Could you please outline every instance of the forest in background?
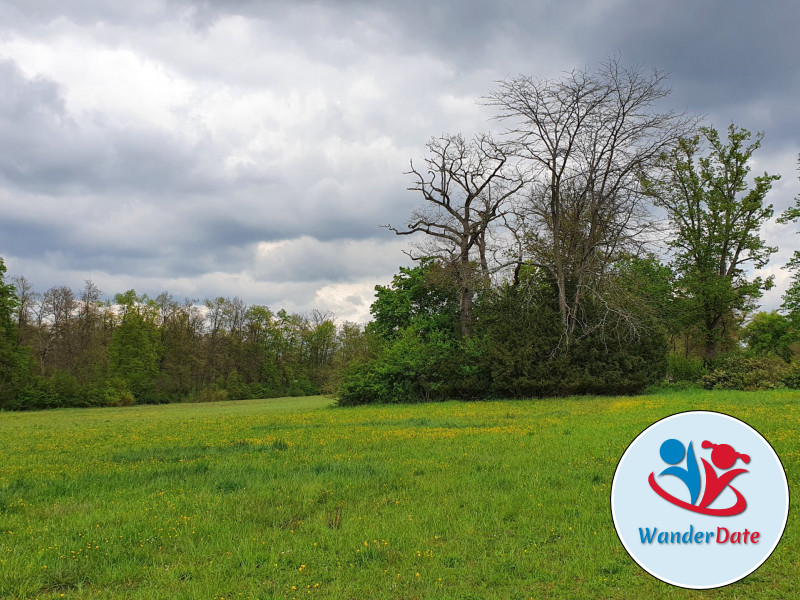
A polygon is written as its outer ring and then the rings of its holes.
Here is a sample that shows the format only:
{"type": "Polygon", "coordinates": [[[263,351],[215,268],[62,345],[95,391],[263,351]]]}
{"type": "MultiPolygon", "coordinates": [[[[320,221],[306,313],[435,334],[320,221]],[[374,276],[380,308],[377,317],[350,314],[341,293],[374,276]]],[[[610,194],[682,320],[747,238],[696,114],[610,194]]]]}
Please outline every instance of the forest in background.
{"type": "MultiPolygon", "coordinates": [[[[778,174],[749,174],[763,136],[731,124],[723,134],[695,117],[661,109],[669,91],[660,72],[624,68],[612,59],[594,71],[575,71],[556,81],[521,76],[501,82],[482,100],[506,128],[499,134],[443,134],[430,140],[422,163],[410,163],[411,189],[422,202],[403,227],[384,226],[399,236],[413,236],[414,267],[401,269],[388,286],[377,286],[370,324],[335,323],[332,314],[296,315],[228,298],[178,302],[166,292],[153,299],[130,290],[105,300],[91,281],[79,292],[58,286],[39,294],[22,275],[6,281],[0,260],[0,409],[17,409],[214,400],[333,393],[341,404],[564,395],[636,393],[663,381],[729,389],[800,388],[800,250],[785,267],[791,274],[780,311],[756,313],[762,293],[774,285],[773,279],[753,275],[777,250],[761,237],[761,227],[775,215],[767,197],[778,174]]],[[[800,197],[777,220],[785,225],[800,222],[800,197]]]]}
{"type": "MultiPolygon", "coordinates": [[[[308,316],[271,311],[267,306],[248,306],[238,298],[215,298],[199,303],[188,300],[179,303],[166,292],[153,299],[132,290],[104,300],[99,289],[90,281],[77,293],[67,287],[53,287],[42,293],[35,292],[24,277],[16,277],[4,287],[3,313],[2,372],[0,379],[0,409],[28,409],[73,406],[122,406],[137,403],[156,403],[311,395],[330,391],[334,372],[366,352],[363,326],[346,322],[336,326],[330,314],[314,312],[308,316]]],[[[5,268],[0,261],[0,282],[5,268]]]]}

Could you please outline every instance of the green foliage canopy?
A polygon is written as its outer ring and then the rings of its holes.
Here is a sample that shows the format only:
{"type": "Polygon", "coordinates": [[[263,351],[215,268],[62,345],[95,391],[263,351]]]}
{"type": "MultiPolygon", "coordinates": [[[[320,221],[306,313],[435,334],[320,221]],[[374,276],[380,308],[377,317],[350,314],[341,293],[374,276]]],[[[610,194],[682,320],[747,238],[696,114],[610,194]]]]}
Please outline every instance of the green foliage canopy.
{"type": "Polygon", "coordinates": [[[154,303],[145,295],[140,297],[132,289],[124,294],[116,294],[115,302],[122,305],[124,313],[120,323],[114,330],[109,350],[111,362],[111,375],[126,381],[135,399],[147,399],[152,395],[159,372],[159,367],[163,350],[161,342],[161,335],[155,320],[157,314],[154,303]]]}
{"type": "Polygon", "coordinates": [[[701,134],[681,141],[674,151],[663,157],[662,166],[666,174],[661,180],[644,180],[644,187],[657,206],[665,210],[673,235],[669,243],[673,251],[673,267],[678,277],[677,287],[688,303],[688,314],[693,314],[704,338],[706,359],[712,359],[731,338],[731,320],[739,313],[752,310],[755,302],[772,284],[772,278],[750,277],[745,270],[745,266],[764,267],[777,248],[768,246],[760,234],[761,227],[773,214],[773,206],[765,203],[766,196],[779,176],[766,173],[754,177],[752,184],[747,180],[753,155],[760,146],[762,134],[757,134],[755,140],[750,143],[751,133],[732,124],[727,130],[727,141],[723,141],[715,128],[701,128],[701,134]]]}
{"type": "Polygon", "coordinates": [[[375,319],[369,326],[370,330],[388,340],[397,340],[405,329],[412,327],[422,335],[436,331],[456,334],[459,315],[458,293],[441,264],[432,259],[423,259],[418,266],[410,268],[401,267],[389,286],[375,286],[376,298],[369,310],[375,319]]]}
{"type": "MultiPolygon", "coordinates": [[[[789,262],[784,268],[788,269],[792,272],[792,276],[786,291],[783,297],[783,303],[782,308],[787,312],[796,329],[800,329],[800,250],[795,250],[792,257],[789,262]]],[[[800,223],[800,194],[795,198],[795,204],[784,211],[777,221],[784,224],[789,222],[800,223]]],[[[800,156],[797,161],[800,162],[800,156]]]]}
{"type": "Polygon", "coordinates": [[[13,319],[14,312],[20,305],[13,286],[5,283],[6,266],[2,257],[0,257],[0,408],[12,401],[25,371],[26,364],[25,357],[18,348],[16,332],[13,319]]]}
{"type": "Polygon", "coordinates": [[[758,356],[764,356],[777,355],[788,363],[793,355],[792,344],[798,340],[797,332],[792,328],[789,318],[774,311],[768,313],[764,312],[757,313],[744,329],[742,333],[742,339],[747,345],[748,349],[758,356]]]}

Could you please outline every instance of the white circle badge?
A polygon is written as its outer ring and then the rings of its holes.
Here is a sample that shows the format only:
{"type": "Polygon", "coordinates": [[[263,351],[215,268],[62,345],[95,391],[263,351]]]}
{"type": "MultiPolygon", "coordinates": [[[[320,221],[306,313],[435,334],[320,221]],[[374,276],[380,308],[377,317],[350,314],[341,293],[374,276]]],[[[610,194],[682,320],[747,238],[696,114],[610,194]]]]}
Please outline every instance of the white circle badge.
{"type": "Polygon", "coordinates": [[[716,412],[692,411],[672,415],[654,423],[632,441],[618,463],[611,488],[611,512],[617,533],[628,554],[647,572],[666,583],[685,588],[706,589],[728,585],[752,573],[770,556],[781,538],[788,518],[789,502],[788,484],[782,464],[769,443],[754,429],[738,419],[716,412]]]}

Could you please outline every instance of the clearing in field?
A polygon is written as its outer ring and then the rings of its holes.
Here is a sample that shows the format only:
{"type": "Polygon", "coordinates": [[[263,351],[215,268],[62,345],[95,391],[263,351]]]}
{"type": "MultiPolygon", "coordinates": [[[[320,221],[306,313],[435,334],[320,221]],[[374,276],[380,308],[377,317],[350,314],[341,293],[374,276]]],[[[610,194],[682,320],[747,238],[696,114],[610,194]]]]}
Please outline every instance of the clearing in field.
{"type": "Polygon", "coordinates": [[[705,592],[675,589],[645,574],[626,554],[614,532],[609,509],[609,490],[616,463],[629,442],[653,421],[672,413],[695,409],[722,411],[750,423],[769,440],[782,460],[793,492],[797,487],[800,416],[797,391],[750,393],[688,391],[636,397],[454,403],[333,409],[328,399],[318,397],[220,403],[0,414],[0,598],[260,599],[283,598],[669,598],[790,598],[800,583],[797,521],[791,513],[782,543],[759,570],[731,587],[705,592]]]}

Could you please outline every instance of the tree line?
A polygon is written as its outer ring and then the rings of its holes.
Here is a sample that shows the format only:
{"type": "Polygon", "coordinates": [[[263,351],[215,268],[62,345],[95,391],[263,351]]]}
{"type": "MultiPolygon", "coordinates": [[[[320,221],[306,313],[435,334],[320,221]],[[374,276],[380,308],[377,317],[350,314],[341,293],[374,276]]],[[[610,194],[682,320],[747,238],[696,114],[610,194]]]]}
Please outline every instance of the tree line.
{"type": "Polygon", "coordinates": [[[199,303],[189,300],[179,302],[166,292],[153,299],[130,290],[104,300],[99,289],[89,280],[78,293],[65,286],[51,288],[39,294],[22,275],[4,283],[5,266],[0,258],[0,326],[3,332],[0,347],[0,409],[27,409],[72,406],[112,406],[183,401],[200,401],[316,394],[333,389],[336,371],[368,351],[363,326],[347,322],[337,325],[329,313],[314,311],[307,315],[274,312],[263,305],[246,305],[241,299],[219,297],[199,303]]]}

